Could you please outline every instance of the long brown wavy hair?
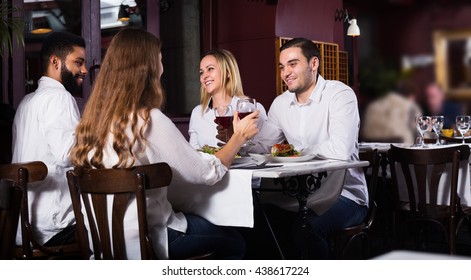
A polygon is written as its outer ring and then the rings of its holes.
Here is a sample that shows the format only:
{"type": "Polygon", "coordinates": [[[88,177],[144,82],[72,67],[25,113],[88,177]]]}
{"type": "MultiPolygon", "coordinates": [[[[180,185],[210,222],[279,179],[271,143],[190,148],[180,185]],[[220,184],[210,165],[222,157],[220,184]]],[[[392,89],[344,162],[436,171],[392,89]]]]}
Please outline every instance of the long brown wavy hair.
{"type": "MultiPolygon", "coordinates": [[[[213,56],[216,60],[221,70],[222,75],[221,80],[223,84],[222,84],[227,94],[228,92],[231,97],[236,96],[244,96],[244,95],[241,77],[239,70],[238,64],[234,56],[230,51],[223,49],[214,49],[205,53],[201,58],[202,59],[207,56],[213,56]]],[[[202,106],[202,112],[205,111],[211,96],[206,91],[205,87],[202,84],[200,87],[200,103],[202,106]]]]}
{"type": "Polygon", "coordinates": [[[81,120],[76,130],[76,142],[70,153],[71,162],[77,166],[103,168],[103,151],[111,132],[114,136],[112,146],[118,157],[118,163],[113,167],[131,167],[135,161],[135,147],[145,147],[144,130],[150,120],[150,110],[154,108],[161,108],[164,101],[164,93],[160,81],[160,76],[162,72],[160,60],[161,44],[158,38],[144,30],[131,28],[122,30],[114,36],[110,44],[88,101],[81,120]],[[132,138],[127,137],[126,132],[130,124],[132,138]],[[138,125],[139,117],[143,119],[143,125],[138,125]],[[89,152],[93,152],[90,159],[89,152]]]}

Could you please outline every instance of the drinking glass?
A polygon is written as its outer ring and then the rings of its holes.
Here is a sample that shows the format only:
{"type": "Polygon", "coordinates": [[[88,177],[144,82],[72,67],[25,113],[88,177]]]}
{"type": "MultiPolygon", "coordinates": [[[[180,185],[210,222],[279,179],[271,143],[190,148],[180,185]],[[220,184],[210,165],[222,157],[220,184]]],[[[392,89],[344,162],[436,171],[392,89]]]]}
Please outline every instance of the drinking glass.
{"type": "MultiPolygon", "coordinates": [[[[241,119],[245,117],[256,110],[257,110],[257,106],[256,99],[247,97],[243,98],[242,98],[237,101],[237,109],[240,120],[241,119]]],[[[255,145],[252,140],[249,139],[246,143],[246,145],[255,145]]]]}
{"type": "Polygon", "coordinates": [[[215,114],[216,122],[217,124],[222,126],[225,130],[225,134],[224,141],[226,144],[229,139],[228,138],[228,131],[230,128],[232,124],[233,116],[233,109],[231,105],[226,105],[228,106],[222,106],[216,107],[213,109],[215,114]]]}
{"type": "Polygon", "coordinates": [[[464,115],[462,116],[457,116],[456,119],[456,127],[462,136],[462,142],[464,145],[465,141],[465,133],[469,130],[470,126],[470,116],[464,115]]]}
{"type": "Polygon", "coordinates": [[[425,142],[424,138],[424,134],[425,132],[430,130],[431,123],[431,119],[430,116],[420,116],[416,118],[417,129],[419,130],[421,138],[421,147],[426,147],[424,142],[425,142]]]}
{"type": "Polygon", "coordinates": [[[444,116],[432,116],[431,118],[432,128],[435,133],[437,136],[436,145],[440,145],[439,136],[439,134],[443,128],[444,120],[444,116]]]}

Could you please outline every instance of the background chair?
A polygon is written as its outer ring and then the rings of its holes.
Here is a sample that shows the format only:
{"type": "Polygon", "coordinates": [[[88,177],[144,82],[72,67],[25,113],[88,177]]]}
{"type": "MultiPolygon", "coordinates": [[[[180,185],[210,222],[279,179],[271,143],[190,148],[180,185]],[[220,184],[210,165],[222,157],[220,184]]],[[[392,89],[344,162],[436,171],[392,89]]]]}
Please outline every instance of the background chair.
{"type": "Polygon", "coordinates": [[[13,252],[19,220],[19,215],[21,206],[21,202],[23,191],[11,180],[0,179],[0,260],[5,259],[13,259],[13,252]]]}
{"type": "Polygon", "coordinates": [[[376,213],[376,205],[375,198],[378,181],[378,177],[380,165],[380,157],[377,149],[364,151],[359,153],[360,160],[365,161],[369,161],[369,165],[363,168],[364,170],[365,177],[370,179],[367,181],[369,200],[368,211],[364,222],[358,225],[342,229],[335,232],[330,238],[333,255],[335,259],[343,259],[348,258],[348,253],[356,239],[360,238],[361,244],[362,257],[366,259],[369,257],[371,249],[370,240],[370,232],[376,213]]]}
{"type": "Polygon", "coordinates": [[[429,226],[433,225],[444,233],[449,249],[449,254],[456,254],[456,236],[462,224],[469,215],[468,207],[460,205],[460,198],[457,193],[458,186],[459,162],[464,160],[468,161],[471,149],[466,145],[448,147],[433,149],[416,149],[404,148],[391,145],[388,155],[391,166],[392,177],[395,188],[395,215],[394,228],[399,245],[403,246],[403,237],[408,227],[398,229],[398,225],[412,225],[414,230],[416,248],[419,248],[419,230],[426,232],[429,226]],[[446,205],[441,205],[436,199],[443,196],[439,195],[440,181],[444,174],[448,174],[450,183],[446,186],[449,198],[446,205]],[[407,188],[408,200],[403,202],[399,196],[400,188],[407,188]],[[405,185],[401,185],[398,176],[399,169],[404,176],[405,185]],[[451,173],[447,173],[447,165],[451,167],[451,173]]]}
{"type": "Polygon", "coordinates": [[[28,183],[36,182],[44,180],[47,176],[48,172],[47,166],[42,161],[31,161],[33,162],[5,164],[0,165],[0,178],[12,180],[23,190],[21,214],[22,245],[16,246],[15,248],[14,257],[23,259],[44,258],[75,258],[81,255],[78,244],[70,244],[58,246],[45,247],[38,242],[35,236],[33,228],[30,221],[28,195],[28,183]]]}
{"type": "Polygon", "coordinates": [[[135,198],[138,212],[138,223],[141,255],[141,259],[157,259],[156,255],[153,249],[152,242],[148,232],[145,194],[145,190],[164,187],[170,184],[172,177],[172,171],[167,163],[157,163],[125,169],[96,169],[76,168],[67,172],[68,181],[78,228],[79,242],[83,252],[82,256],[85,260],[90,258],[89,241],[82,208],[84,206],[88,222],[95,259],[127,259],[125,241],[123,220],[130,201],[135,198]],[[112,212],[108,214],[108,196],[113,196],[112,212]]]}

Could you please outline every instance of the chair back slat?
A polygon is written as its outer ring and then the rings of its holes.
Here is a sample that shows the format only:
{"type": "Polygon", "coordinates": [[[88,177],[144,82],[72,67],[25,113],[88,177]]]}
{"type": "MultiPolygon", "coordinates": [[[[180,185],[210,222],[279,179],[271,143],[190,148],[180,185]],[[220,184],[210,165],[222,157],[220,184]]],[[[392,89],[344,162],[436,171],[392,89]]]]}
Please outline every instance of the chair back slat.
{"type": "Polygon", "coordinates": [[[155,258],[151,239],[148,234],[145,189],[166,187],[170,184],[172,176],[171,168],[165,163],[156,163],[147,165],[124,169],[93,169],[77,168],[67,172],[67,176],[78,227],[80,227],[79,235],[81,246],[89,247],[87,229],[89,230],[92,241],[93,251],[95,259],[127,259],[124,229],[124,218],[130,204],[135,199],[137,208],[140,246],[142,259],[148,259],[155,258]],[[88,223],[88,229],[85,224],[82,212],[82,203],[83,203],[88,223]],[[80,195],[81,199],[76,197],[80,195]]]}
{"type": "MultiPolygon", "coordinates": [[[[432,167],[431,176],[429,183],[429,188],[430,190],[428,194],[429,196],[429,203],[437,206],[439,188],[439,184],[442,177],[446,169],[446,164],[438,164],[432,167]]],[[[426,201],[426,197],[422,197],[424,198],[420,200],[422,201],[426,201]]]]}
{"type": "Polygon", "coordinates": [[[116,194],[113,201],[112,221],[113,243],[113,251],[116,257],[120,259],[125,259],[126,254],[125,245],[124,247],[125,242],[124,231],[124,218],[127,208],[127,207],[131,200],[131,193],[122,193],[120,194],[116,194]]]}

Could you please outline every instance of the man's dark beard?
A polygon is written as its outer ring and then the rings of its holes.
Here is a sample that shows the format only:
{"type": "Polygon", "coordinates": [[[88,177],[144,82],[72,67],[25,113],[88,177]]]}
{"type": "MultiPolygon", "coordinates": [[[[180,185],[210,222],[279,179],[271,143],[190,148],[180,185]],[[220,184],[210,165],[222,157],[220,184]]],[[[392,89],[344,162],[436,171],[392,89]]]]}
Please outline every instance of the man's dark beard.
{"type": "Polygon", "coordinates": [[[81,93],[81,88],[82,90],[81,84],[78,83],[77,80],[73,74],[73,73],[63,66],[61,69],[61,79],[62,83],[68,92],[69,92],[74,95],[77,95],[81,93]]]}

